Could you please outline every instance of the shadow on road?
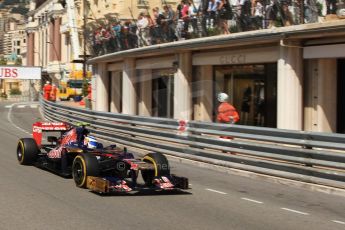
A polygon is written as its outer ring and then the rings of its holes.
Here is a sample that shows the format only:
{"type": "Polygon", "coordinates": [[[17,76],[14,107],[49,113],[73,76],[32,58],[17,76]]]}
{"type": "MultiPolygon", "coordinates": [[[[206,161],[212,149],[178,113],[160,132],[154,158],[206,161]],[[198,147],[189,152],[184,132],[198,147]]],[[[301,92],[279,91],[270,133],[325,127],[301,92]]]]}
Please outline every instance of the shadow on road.
{"type": "Polygon", "coordinates": [[[136,191],[128,193],[119,193],[115,192],[106,194],[97,193],[97,192],[90,191],[88,192],[93,193],[98,195],[101,197],[114,197],[114,196],[118,197],[125,196],[125,197],[132,196],[167,196],[186,195],[192,195],[192,193],[185,190],[179,190],[165,191],[161,191],[143,190],[139,190],[141,191],[136,191]]]}

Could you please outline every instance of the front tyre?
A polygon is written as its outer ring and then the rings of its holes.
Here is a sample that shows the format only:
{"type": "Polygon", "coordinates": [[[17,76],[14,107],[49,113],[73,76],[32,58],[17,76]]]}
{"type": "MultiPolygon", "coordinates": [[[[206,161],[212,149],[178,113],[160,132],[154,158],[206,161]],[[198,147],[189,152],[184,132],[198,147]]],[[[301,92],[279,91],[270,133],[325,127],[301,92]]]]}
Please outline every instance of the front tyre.
{"type": "Polygon", "coordinates": [[[153,170],[143,170],[141,171],[143,179],[146,185],[150,186],[152,185],[152,181],[154,177],[165,176],[169,176],[170,174],[170,169],[169,164],[167,159],[163,154],[159,153],[150,153],[146,155],[145,155],[143,159],[144,162],[147,162],[153,164],[154,168],[153,170]]]}
{"type": "Polygon", "coordinates": [[[86,188],[87,181],[87,177],[89,176],[93,176],[98,177],[100,173],[99,170],[99,166],[97,158],[94,155],[86,153],[81,153],[75,157],[72,167],[72,175],[75,183],[77,187],[84,188],[86,188]]]}
{"type": "Polygon", "coordinates": [[[17,148],[17,158],[20,164],[23,165],[31,165],[35,163],[33,162],[36,162],[39,152],[40,151],[35,140],[32,138],[21,138],[18,143],[17,148]]]}

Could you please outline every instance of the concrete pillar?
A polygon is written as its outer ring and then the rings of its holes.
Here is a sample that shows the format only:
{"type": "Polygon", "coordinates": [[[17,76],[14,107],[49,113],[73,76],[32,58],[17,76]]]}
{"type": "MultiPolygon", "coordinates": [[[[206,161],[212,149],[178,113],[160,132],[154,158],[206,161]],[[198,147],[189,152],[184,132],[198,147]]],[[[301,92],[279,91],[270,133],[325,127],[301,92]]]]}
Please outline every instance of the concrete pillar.
{"type": "Polygon", "coordinates": [[[336,120],[337,122],[337,59],[318,59],[318,67],[317,100],[318,101],[317,106],[317,131],[322,132],[336,132],[337,125],[336,120]]]}
{"type": "Polygon", "coordinates": [[[146,69],[141,71],[141,75],[139,77],[140,98],[139,99],[139,108],[138,114],[144,116],[152,116],[152,70],[150,69],[146,69]]]}
{"type": "Polygon", "coordinates": [[[178,67],[177,71],[174,76],[174,119],[178,119],[191,120],[192,116],[192,95],[191,91],[192,71],[192,58],[190,52],[186,52],[178,54],[178,67]]]}
{"type": "Polygon", "coordinates": [[[56,61],[61,61],[61,41],[60,26],[61,18],[55,18],[54,23],[54,34],[53,41],[54,47],[53,60],[56,61]]]}
{"type": "Polygon", "coordinates": [[[284,45],[280,47],[280,57],[278,61],[277,94],[277,128],[283,129],[302,130],[303,102],[302,94],[303,84],[303,65],[302,49],[296,43],[284,41],[284,45]]]}
{"type": "Polygon", "coordinates": [[[38,50],[37,47],[40,47],[39,33],[38,30],[35,30],[34,34],[34,38],[33,51],[34,52],[33,57],[33,65],[39,66],[40,65],[39,56],[38,50]]]}
{"type": "Polygon", "coordinates": [[[28,45],[27,50],[27,66],[34,66],[34,38],[35,40],[34,32],[31,32],[31,30],[28,34],[27,45],[28,45]]]}
{"type": "MultiPolygon", "coordinates": [[[[68,54],[68,45],[65,45],[64,48],[65,49],[61,49],[60,47],[61,52],[60,53],[61,60],[66,60],[64,61],[69,62],[67,52],[68,54]]],[[[61,34],[61,44],[67,44],[66,43],[66,38],[67,34],[61,34]]]]}
{"type": "Polygon", "coordinates": [[[54,25],[53,21],[50,21],[49,24],[49,32],[47,36],[48,36],[49,50],[49,55],[48,62],[52,62],[54,59],[54,25]]]}
{"type": "Polygon", "coordinates": [[[95,110],[108,112],[109,110],[108,92],[109,84],[109,78],[107,69],[105,63],[99,63],[93,67],[94,69],[94,76],[96,81],[95,86],[96,91],[91,93],[96,94],[95,103],[95,110]]]}
{"type": "Polygon", "coordinates": [[[49,44],[45,43],[48,41],[47,36],[47,32],[46,34],[47,29],[41,29],[42,47],[41,58],[42,66],[46,66],[47,59],[46,55],[47,53],[46,49],[47,51],[47,45],[49,44]]]}
{"type": "Polygon", "coordinates": [[[214,95],[213,88],[213,69],[211,65],[206,65],[204,66],[198,66],[196,76],[196,82],[193,82],[193,97],[196,97],[196,103],[194,106],[194,120],[203,121],[212,121],[213,99],[214,95]]]}
{"type": "Polygon", "coordinates": [[[122,84],[122,113],[132,115],[136,115],[137,102],[136,87],[136,77],[135,60],[136,59],[128,58],[124,60],[124,66],[122,84]]]}
{"type": "Polygon", "coordinates": [[[306,60],[305,73],[305,78],[303,90],[304,94],[304,129],[302,130],[309,131],[314,131],[314,126],[318,125],[315,119],[316,115],[315,110],[316,112],[316,108],[315,99],[318,97],[314,94],[317,93],[314,89],[315,89],[315,79],[317,79],[316,75],[317,73],[317,66],[318,60],[316,59],[308,59],[310,60],[306,60]]]}
{"type": "Polygon", "coordinates": [[[50,44],[48,43],[49,41],[49,32],[48,34],[49,27],[46,27],[44,30],[43,35],[44,39],[43,43],[44,41],[44,47],[43,52],[44,50],[43,59],[44,60],[43,63],[44,63],[43,66],[46,67],[47,67],[49,59],[49,50],[50,44]]]}
{"type": "Polygon", "coordinates": [[[121,113],[121,86],[122,88],[121,81],[121,72],[117,72],[113,71],[111,74],[112,79],[111,80],[111,97],[110,108],[110,112],[117,113],[121,113]]]}

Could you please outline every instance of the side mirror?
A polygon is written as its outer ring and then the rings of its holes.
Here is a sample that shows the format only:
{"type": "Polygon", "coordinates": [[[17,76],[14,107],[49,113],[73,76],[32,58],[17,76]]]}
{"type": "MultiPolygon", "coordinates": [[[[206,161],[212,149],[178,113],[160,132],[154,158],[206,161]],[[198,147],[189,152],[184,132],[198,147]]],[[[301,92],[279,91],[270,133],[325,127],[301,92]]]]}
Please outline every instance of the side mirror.
{"type": "Polygon", "coordinates": [[[53,136],[48,136],[47,138],[48,142],[57,142],[57,137],[53,136]]]}

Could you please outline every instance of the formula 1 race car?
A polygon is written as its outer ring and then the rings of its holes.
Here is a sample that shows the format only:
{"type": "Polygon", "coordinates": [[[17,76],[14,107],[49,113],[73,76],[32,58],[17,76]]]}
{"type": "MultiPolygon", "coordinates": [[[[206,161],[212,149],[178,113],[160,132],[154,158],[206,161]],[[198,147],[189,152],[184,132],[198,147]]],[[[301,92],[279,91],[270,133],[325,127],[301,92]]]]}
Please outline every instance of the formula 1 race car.
{"type": "Polygon", "coordinates": [[[137,159],[125,148],[121,149],[115,145],[104,147],[102,143],[98,143],[95,138],[89,135],[89,130],[85,127],[89,124],[84,123],[80,123],[74,126],[64,122],[37,122],[33,124],[33,138],[23,138],[19,140],[17,148],[17,157],[20,164],[25,165],[34,165],[54,172],[65,177],[73,177],[76,186],[83,188],[87,188],[92,191],[104,194],[114,192],[130,192],[146,190],[162,191],[163,190],[175,190],[188,189],[188,179],[184,177],[179,177],[170,173],[169,163],[167,159],[163,154],[155,152],[149,153],[141,159],[137,159]],[[55,134],[55,136],[47,136],[47,144],[42,143],[43,137],[42,133],[55,134]],[[143,183],[137,183],[139,172],[141,172],[143,183]]]}

